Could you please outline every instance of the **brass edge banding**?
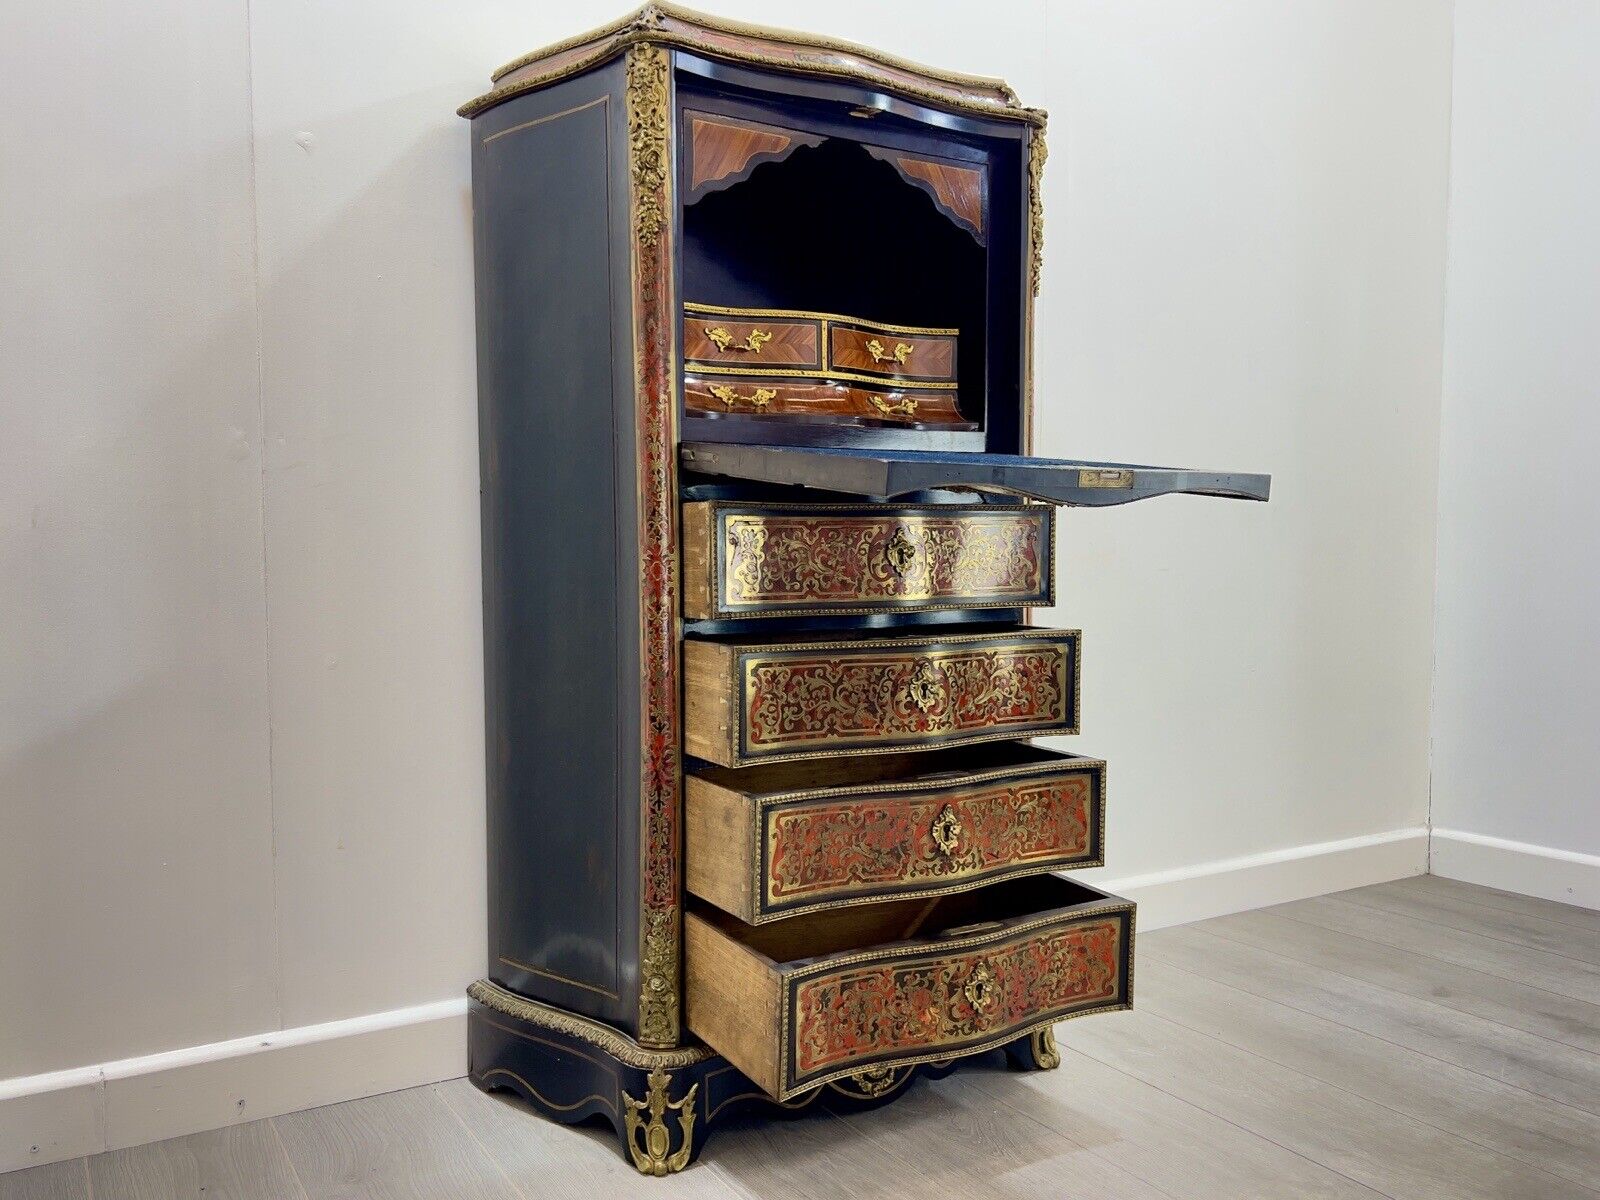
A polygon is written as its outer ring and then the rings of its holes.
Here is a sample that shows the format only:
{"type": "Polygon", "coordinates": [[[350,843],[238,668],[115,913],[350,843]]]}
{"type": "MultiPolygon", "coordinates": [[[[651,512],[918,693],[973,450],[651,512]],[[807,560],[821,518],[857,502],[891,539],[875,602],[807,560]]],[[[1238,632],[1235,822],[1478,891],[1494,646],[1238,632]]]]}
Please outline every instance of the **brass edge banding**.
{"type": "Polygon", "coordinates": [[[662,4],[652,4],[597,30],[524,55],[496,71],[491,78],[492,84],[521,68],[599,40],[593,52],[511,84],[500,85],[459,107],[458,115],[470,118],[504,101],[587,70],[621,54],[631,45],[643,41],[679,47],[708,57],[753,64],[793,74],[843,78],[936,107],[1043,127],[1048,118],[1044,110],[1022,106],[1013,90],[1001,80],[944,71],[897,59],[880,51],[830,39],[726,21],[662,4]],[[858,58],[865,64],[824,62],[797,56],[787,58],[714,42],[694,33],[666,29],[659,24],[664,15],[714,32],[780,41],[791,46],[823,49],[858,58]],[[987,88],[1001,93],[997,98],[947,93],[909,81],[886,77],[872,66],[913,74],[950,87],[987,88]]]}
{"type": "Polygon", "coordinates": [[[735,317],[742,314],[767,318],[791,318],[840,323],[865,331],[874,331],[957,338],[960,328],[903,326],[874,321],[857,316],[811,310],[722,306],[683,301],[684,312],[735,317]]]}
{"type": "Polygon", "coordinates": [[[684,370],[685,375],[714,374],[741,376],[751,381],[773,378],[804,379],[839,379],[879,385],[884,390],[909,392],[924,391],[953,391],[959,388],[958,382],[912,380],[902,376],[873,375],[845,370],[830,370],[796,367],[753,367],[741,365],[725,365],[692,360],[686,363],[684,370]],[[900,387],[882,387],[890,383],[901,383],[900,387]]]}
{"type": "Polygon", "coordinates": [[[680,1068],[694,1065],[711,1057],[713,1052],[702,1046],[690,1046],[658,1051],[643,1046],[621,1031],[595,1020],[561,1010],[513,993],[488,980],[478,980],[467,988],[468,997],[495,1011],[587,1042],[628,1066],[646,1070],[654,1068],[680,1068]]]}
{"type": "Polygon", "coordinates": [[[1081,732],[1076,726],[1034,725],[1016,727],[1008,731],[965,736],[957,735],[936,738],[926,736],[903,742],[894,742],[862,747],[833,747],[825,750],[784,753],[737,754],[734,766],[751,766],[774,762],[794,762],[841,756],[859,756],[951,748],[991,741],[1014,740],[1038,736],[1075,736],[1081,732]]]}
{"type": "Polygon", "coordinates": [[[758,913],[748,924],[755,925],[769,924],[781,920],[814,912],[901,900],[941,897],[1017,879],[1064,870],[1085,870],[1104,865],[1102,860],[1084,861],[1074,858],[1065,858],[1041,865],[1037,864],[1014,868],[999,868],[995,873],[969,876],[961,883],[930,888],[906,888],[895,891],[885,891],[865,896],[841,897],[821,902],[758,913]]]}
{"type": "Polygon", "coordinates": [[[481,139],[481,144],[487,146],[500,138],[554,121],[596,107],[608,107],[610,95],[602,95],[594,100],[542,117],[515,125],[486,136],[481,139]]]}
{"type": "Polygon", "coordinates": [[[1081,639],[1082,630],[1037,628],[1015,632],[1009,631],[949,636],[927,636],[904,638],[876,638],[767,645],[758,643],[728,644],[735,654],[772,654],[813,650],[886,649],[898,646],[913,647],[925,645],[955,645],[991,642],[1011,642],[1015,643],[1042,642],[1053,644],[1060,642],[1074,642],[1081,639]]]}
{"type": "Polygon", "coordinates": [[[516,1072],[504,1067],[495,1067],[476,1076],[476,1079],[486,1081],[495,1075],[504,1075],[516,1081],[540,1103],[556,1111],[563,1112],[571,1112],[591,1102],[598,1102],[615,1116],[616,1110],[615,1103],[607,1097],[592,1093],[571,1104],[561,1104],[544,1095],[533,1084],[516,1072]]]}
{"type": "Polygon", "coordinates": [[[657,0],[603,25],[525,54],[501,66],[492,73],[491,80],[497,81],[513,71],[538,60],[620,32],[635,24],[645,27],[657,14],[725,33],[771,39],[855,55],[884,66],[912,72],[953,85],[986,87],[1015,96],[1004,79],[930,66],[849,41],[719,17],[682,6],[657,0]]]}
{"type": "Polygon", "coordinates": [[[750,620],[779,617],[872,615],[1014,608],[1049,607],[1055,604],[1056,513],[1051,506],[1037,503],[1011,504],[890,504],[877,506],[848,503],[811,504],[788,502],[760,502],[715,500],[700,502],[711,505],[710,524],[717,542],[714,557],[710,561],[712,601],[708,606],[715,614],[698,620],[750,620]],[[758,517],[773,513],[823,513],[832,511],[858,513],[864,516],[899,514],[915,517],[934,517],[958,514],[961,518],[976,520],[991,514],[1039,514],[1049,530],[1049,551],[1040,571],[1047,590],[1024,596],[979,599],[956,596],[937,602],[898,603],[892,599],[870,604],[849,600],[839,605],[796,607],[765,601],[752,602],[745,607],[729,608],[715,585],[724,576],[726,568],[725,524],[722,515],[758,517]]]}
{"type": "Polygon", "coordinates": [[[752,896],[756,898],[756,910],[749,924],[761,925],[814,912],[893,900],[951,895],[990,884],[1068,869],[1085,870],[1104,865],[1105,798],[1105,760],[1075,757],[1071,763],[1021,764],[1022,768],[1001,768],[975,775],[897,786],[891,781],[845,787],[797,791],[754,797],[757,810],[751,833],[758,839],[751,856],[752,896]],[[767,903],[768,887],[761,868],[770,810],[786,802],[807,802],[874,793],[892,797],[903,793],[974,788],[984,783],[1082,771],[1097,777],[1100,854],[1059,858],[1049,863],[998,869],[993,873],[970,875],[959,882],[929,888],[913,887],[858,896],[848,896],[771,910],[767,903]]]}
{"type": "Polygon", "coordinates": [[[602,995],[613,1000],[618,999],[618,994],[599,986],[574,979],[546,969],[537,967],[500,954],[497,959],[500,963],[526,973],[547,978],[559,983],[602,995]]]}

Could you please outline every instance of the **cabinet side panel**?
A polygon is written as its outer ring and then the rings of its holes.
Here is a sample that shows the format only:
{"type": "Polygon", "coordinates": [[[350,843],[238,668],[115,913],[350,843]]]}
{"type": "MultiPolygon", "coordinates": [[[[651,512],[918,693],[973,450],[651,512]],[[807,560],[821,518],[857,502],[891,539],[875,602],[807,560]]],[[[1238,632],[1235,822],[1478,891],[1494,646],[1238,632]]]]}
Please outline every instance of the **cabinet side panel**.
{"type": "Polygon", "coordinates": [[[632,890],[634,832],[624,826],[638,795],[623,749],[637,719],[622,683],[637,679],[637,651],[620,591],[621,567],[634,543],[631,478],[618,479],[618,451],[632,398],[615,387],[617,346],[626,354],[630,333],[616,328],[616,312],[627,312],[626,262],[613,263],[617,106],[612,72],[580,78],[496,109],[474,124],[474,200],[476,225],[488,745],[490,977],[513,990],[621,1025],[629,1014],[636,920],[623,920],[632,890]]]}

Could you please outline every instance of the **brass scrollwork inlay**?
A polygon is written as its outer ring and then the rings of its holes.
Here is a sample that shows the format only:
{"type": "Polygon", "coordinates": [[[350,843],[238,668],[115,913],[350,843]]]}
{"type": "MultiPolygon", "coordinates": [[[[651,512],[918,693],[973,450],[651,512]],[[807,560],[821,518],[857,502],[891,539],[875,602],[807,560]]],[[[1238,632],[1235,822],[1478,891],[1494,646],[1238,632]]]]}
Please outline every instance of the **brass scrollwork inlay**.
{"type": "Polygon", "coordinates": [[[772,340],[773,336],[771,332],[753,328],[742,343],[737,341],[731,331],[721,326],[704,327],[704,333],[716,346],[722,352],[734,351],[760,353],[764,345],[772,340]]]}
{"type": "Polygon", "coordinates": [[[952,806],[946,804],[933,823],[930,831],[938,850],[946,857],[954,854],[959,844],[963,832],[963,828],[952,806]]]}
{"type": "Polygon", "coordinates": [[[998,988],[995,974],[987,962],[980,962],[975,967],[962,989],[963,996],[974,1010],[981,1014],[985,1014],[998,1002],[998,988]]]}
{"type": "Polygon", "coordinates": [[[867,343],[865,348],[875,364],[890,360],[902,366],[907,362],[915,347],[905,342],[898,342],[892,351],[888,350],[879,339],[874,338],[867,343]]]}
{"type": "Polygon", "coordinates": [[[734,387],[726,385],[709,385],[709,392],[731,410],[741,404],[746,404],[757,410],[764,410],[778,395],[777,389],[756,387],[749,395],[740,395],[734,387]]]}
{"type": "Polygon", "coordinates": [[[917,399],[913,397],[904,397],[899,401],[892,404],[877,395],[869,395],[868,399],[874,408],[886,415],[898,415],[915,416],[918,405],[917,399]]]}
{"type": "Polygon", "coordinates": [[[910,539],[903,526],[896,526],[892,536],[885,544],[883,553],[887,564],[897,577],[903,577],[915,561],[918,548],[916,543],[910,539]]]}
{"type": "Polygon", "coordinates": [[[682,1099],[672,1102],[668,1098],[672,1075],[657,1066],[649,1072],[647,1096],[643,1101],[635,1100],[625,1089],[622,1093],[626,1133],[631,1158],[639,1173],[660,1177],[683,1170],[688,1163],[693,1151],[693,1132],[696,1120],[694,1105],[699,1083],[692,1085],[682,1099]],[[669,1111],[676,1112],[682,1140],[677,1150],[672,1150],[672,1135],[664,1119],[669,1111]]]}

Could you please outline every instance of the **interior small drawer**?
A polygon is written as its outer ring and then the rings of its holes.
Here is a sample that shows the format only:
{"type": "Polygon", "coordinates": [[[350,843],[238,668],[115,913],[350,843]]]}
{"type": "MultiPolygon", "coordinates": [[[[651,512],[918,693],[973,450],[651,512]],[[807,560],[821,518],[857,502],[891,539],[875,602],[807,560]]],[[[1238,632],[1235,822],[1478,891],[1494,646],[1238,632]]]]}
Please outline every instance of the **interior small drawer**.
{"type": "Polygon", "coordinates": [[[775,644],[689,638],[684,643],[686,749],[690,754],[722,766],[947,746],[1000,739],[1078,732],[1079,630],[1022,629],[931,637],[919,634],[837,641],[811,639],[775,644]]]}
{"type": "Polygon", "coordinates": [[[829,363],[834,370],[879,375],[892,378],[952,383],[956,381],[957,329],[915,329],[835,319],[827,325],[829,363]]]}
{"type": "Polygon", "coordinates": [[[692,893],[750,924],[760,924],[807,912],[897,898],[947,894],[1044,871],[1098,866],[1102,864],[1106,766],[1103,761],[1021,744],[997,743],[936,753],[768,765],[738,770],[711,767],[686,778],[686,885],[692,893]]]}
{"type": "Polygon", "coordinates": [[[890,1065],[909,1064],[986,1050],[1058,1020],[1130,1007],[1134,905],[1059,876],[1040,875],[929,902],[919,899],[810,914],[769,925],[749,926],[710,909],[693,909],[685,917],[686,1002],[689,1029],[771,1095],[785,1100],[829,1081],[890,1065]]]}
{"type": "Polygon", "coordinates": [[[708,374],[709,368],[690,366],[684,375],[684,401],[687,412],[703,416],[751,415],[861,425],[976,429],[976,424],[963,420],[954,391],[915,390],[914,385],[888,382],[876,388],[819,378],[793,378],[780,372],[768,375],[745,372],[708,374]]]}
{"type": "Polygon", "coordinates": [[[753,313],[686,306],[683,329],[683,354],[686,361],[738,367],[758,372],[768,368],[796,368],[818,370],[823,366],[822,320],[815,318],[784,317],[753,313]]]}
{"type": "Polygon", "coordinates": [[[981,504],[904,506],[768,504],[700,500],[683,505],[684,616],[690,619],[721,619],[769,615],[806,615],[1049,605],[1054,602],[1054,509],[1048,506],[981,504]]]}

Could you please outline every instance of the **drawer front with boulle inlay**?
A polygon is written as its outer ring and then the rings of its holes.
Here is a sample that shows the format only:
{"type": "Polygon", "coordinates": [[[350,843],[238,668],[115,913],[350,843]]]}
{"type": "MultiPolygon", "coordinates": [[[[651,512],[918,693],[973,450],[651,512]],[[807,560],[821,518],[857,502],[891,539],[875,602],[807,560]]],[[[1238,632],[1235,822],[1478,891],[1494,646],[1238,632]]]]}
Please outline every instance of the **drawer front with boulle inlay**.
{"type": "Polygon", "coordinates": [[[708,501],[683,505],[684,616],[694,620],[753,616],[1034,606],[1054,603],[1053,509],[1045,505],[1013,506],[984,504],[914,506],[777,505],[708,501]]]}
{"type": "Polygon", "coordinates": [[[1101,866],[1106,770],[1104,762],[1026,745],[991,744],[929,754],[847,759],[822,767],[813,762],[768,765],[736,770],[712,768],[686,779],[686,885],[690,891],[749,924],[760,924],[804,912],[902,897],[942,895],[1040,871],[1101,866]]]}
{"type": "Polygon", "coordinates": [[[775,1098],[787,1099],[811,1087],[871,1069],[921,1062],[988,1049],[1058,1020],[1130,1007],[1133,904],[1060,877],[1041,875],[935,900],[909,900],[804,915],[763,926],[747,926],[710,909],[689,911],[685,920],[688,1026],[775,1098]]]}
{"type": "Polygon", "coordinates": [[[924,635],[768,644],[686,639],[685,644],[685,746],[691,754],[722,766],[941,746],[998,739],[1078,732],[1079,631],[1042,629],[928,638],[924,635]]]}

